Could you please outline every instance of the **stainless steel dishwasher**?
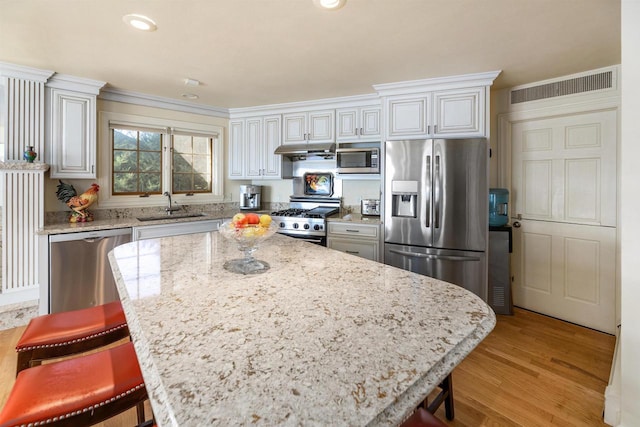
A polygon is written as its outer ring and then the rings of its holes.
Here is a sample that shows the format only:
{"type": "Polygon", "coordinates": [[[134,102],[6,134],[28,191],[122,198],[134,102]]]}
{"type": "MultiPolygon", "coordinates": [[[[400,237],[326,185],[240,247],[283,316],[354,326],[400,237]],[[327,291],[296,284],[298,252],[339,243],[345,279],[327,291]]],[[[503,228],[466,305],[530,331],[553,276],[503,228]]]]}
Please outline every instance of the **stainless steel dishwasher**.
{"type": "Polygon", "coordinates": [[[131,228],[60,234],[49,236],[49,266],[50,288],[49,309],[51,313],[90,307],[119,299],[108,258],[108,252],[117,246],[131,241],[131,228]]]}

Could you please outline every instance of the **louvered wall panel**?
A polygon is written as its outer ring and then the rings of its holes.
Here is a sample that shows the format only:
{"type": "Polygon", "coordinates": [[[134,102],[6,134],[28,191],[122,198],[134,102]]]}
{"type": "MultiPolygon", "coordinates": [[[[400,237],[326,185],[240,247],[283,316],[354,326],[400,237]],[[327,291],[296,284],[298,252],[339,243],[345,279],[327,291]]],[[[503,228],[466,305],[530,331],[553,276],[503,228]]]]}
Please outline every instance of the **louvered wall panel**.
{"type": "Polygon", "coordinates": [[[9,77],[7,81],[8,122],[5,155],[7,161],[23,159],[23,152],[27,146],[33,146],[38,155],[37,161],[42,161],[44,157],[44,101],[44,82],[32,81],[9,77]]]}
{"type": "Polygon", "coordinates": [[[511,104],[515,104],[525,102],[587,92],[604,89],[608,89],[613,87],[613,75],[612,70],[600,73],[594,74],[545,84],[511,91],[511,104]]]}
{"type": "Polygon", "coordinates": [[[44,170],[4,170],[5,189],[3,203],[5,207],[4,214],[2,218],[3,226],[2,240],[3,244],[2,281],[2,293],[26,289],[38,286],[39,282],[37,273],[39,261],[38,254],[38,238],[36,231],[44,225],[44,170]]]}

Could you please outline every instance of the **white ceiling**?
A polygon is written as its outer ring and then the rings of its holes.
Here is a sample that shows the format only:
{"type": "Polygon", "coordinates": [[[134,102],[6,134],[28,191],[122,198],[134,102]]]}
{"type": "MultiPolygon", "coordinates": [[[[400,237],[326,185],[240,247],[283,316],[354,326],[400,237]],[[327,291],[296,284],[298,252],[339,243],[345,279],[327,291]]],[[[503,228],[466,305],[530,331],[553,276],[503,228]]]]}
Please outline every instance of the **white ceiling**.
{"type": "Polygon", "coordinates": [[[186,91],[199,94],[196,103],[225,108],[243,107],[371,93],[375,84],[498,70],[503,70],[493,86],[500,89],[620,63],[620,0],[351,0],[339,11],[320,10],[307,0],[0,0],[0,61],[50,70],[65,74],[105,81],[114,88],[177,99],[186,91]],[[125,25],[121,17],[128,13],[144,14],[156,21],[159,30],[144,34],[125,25]],[[183,84],[186,76],[201,81],[201,87],[189,88],[183,84]]]}

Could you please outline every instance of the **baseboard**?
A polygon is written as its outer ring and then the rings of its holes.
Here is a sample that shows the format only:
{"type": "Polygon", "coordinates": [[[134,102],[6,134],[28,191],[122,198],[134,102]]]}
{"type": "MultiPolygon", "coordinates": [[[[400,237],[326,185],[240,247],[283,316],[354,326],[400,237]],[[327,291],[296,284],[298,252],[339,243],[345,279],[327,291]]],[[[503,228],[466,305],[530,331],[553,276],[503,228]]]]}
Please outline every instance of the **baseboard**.
{"type": "Polygon", "coordinates": [[[616,335],[616,341],[609,383],[605,390],[604,415],[604,422],[611,426],[620,426],[621,410],[621,380],[620,367],[621,367],[619,346],[621,341],[621,328],[619,325],[616,335]]]}

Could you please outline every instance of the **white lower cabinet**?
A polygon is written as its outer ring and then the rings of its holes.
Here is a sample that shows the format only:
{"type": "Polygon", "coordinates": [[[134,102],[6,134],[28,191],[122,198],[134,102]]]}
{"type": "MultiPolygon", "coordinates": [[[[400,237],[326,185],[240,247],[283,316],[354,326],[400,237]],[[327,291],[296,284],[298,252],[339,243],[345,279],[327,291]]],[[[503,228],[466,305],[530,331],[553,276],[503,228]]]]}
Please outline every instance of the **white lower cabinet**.
{"type": "Polygon", "coordinates": [[[375,261],[380,261],[380,224],[365,224],[349,222],[328,222],[327,247],[375,261]]]}

